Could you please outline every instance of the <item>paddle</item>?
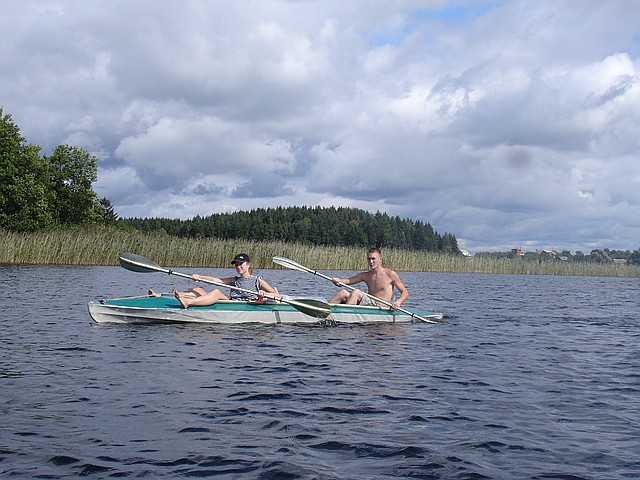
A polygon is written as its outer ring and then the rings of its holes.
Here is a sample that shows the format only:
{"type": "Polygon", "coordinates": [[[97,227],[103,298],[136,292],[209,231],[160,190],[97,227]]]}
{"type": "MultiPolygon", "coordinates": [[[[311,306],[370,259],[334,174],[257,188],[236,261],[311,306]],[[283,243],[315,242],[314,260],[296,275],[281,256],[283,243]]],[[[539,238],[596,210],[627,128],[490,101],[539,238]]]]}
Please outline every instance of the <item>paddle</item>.
{"type": "MultiPolygon", "coordinates": [[[[122,267],[135,272],[142,273],[159,272],[191,279],[191,275],[178,272],[163,268],[155,263],[139,255],[130,253],[123,253],[119,258],[122,267]]],[[[315,318],[327,318],[331,312],[329,304],[320,300],[314,299],[284,299],[266,294],[265,298],[276,301],[288,304],[305,314],[315,318]]],[[[226,284],[204,279],[200,279],[200,281],[218,286],[253,294],[257,294],[257,292],[226,284]]]]}
{"type": "MultiPolygon", "coordinates": [[[[273,262],[284,267],[309,273],[319,276],[328,280],[332,281],[331,277],[304,266],[292,260],[282,257],[277,256],[273,258],[273,262]]],[[[443,314],[437,314],[422,316],[398,307],[398,310],[420,321],[432,323],[442,323],[443,314]]],[[[387,305],[391,307],[392,303],[379,298],[365,292],[361,292],[365,295],[376,301],[387,305]]],[[[340,285],[353,291],[356,288],[340,282],[340,285]]]]}

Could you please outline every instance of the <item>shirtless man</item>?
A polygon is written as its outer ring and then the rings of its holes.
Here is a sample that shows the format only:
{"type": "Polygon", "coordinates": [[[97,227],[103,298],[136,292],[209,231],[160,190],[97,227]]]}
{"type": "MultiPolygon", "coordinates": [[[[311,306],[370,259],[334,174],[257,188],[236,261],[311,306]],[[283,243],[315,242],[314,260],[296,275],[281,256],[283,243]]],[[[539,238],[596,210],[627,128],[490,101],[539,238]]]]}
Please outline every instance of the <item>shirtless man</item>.
{"type": "MultiPolygon", "coordinates": [[[[359,273],[354,276],[342,279],[336,277],[332,278],[332,282],[337,286],[355,284],[361,282],[365,282],[368,288],[369,294],[391,303],[393,295],[394,287],[399,291],[400,295],[391,305],[392,309],[398,310],[400,306],[408,297],[408,292],[398,275],[395,271],[382,267],[382,255],[380,249],[374,247],[369,249],[367,253],[367,259],[369,267],[369,271],[359,273]]],[[[344,289],[338,292],[334,297],[328,301],[333,304],[342,303],[354,305],[377,305],[379,304],[358,289],[351,291],[344,289]]]]}

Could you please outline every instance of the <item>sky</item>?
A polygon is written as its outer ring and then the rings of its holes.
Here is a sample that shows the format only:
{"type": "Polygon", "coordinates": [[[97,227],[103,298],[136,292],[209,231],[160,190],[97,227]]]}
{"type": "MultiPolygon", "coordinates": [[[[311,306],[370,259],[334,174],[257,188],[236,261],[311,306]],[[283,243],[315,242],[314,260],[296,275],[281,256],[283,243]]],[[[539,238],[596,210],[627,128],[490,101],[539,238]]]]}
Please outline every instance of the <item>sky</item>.
{"type": "Polygon", "coordinates": [[[190,218],[199,215],[282,206],[352,207],[430,223],[439,234],[453,233],[462,249],[474,252],[549,249],[589,252],[594,249],[640,249],[640,1],[633,0],[227,0],[0,0],[0,107],[13,118],[27,142],[42,146],[44,155],[62,143],[82,147],[98,158],[98,179],[93,190],[110,200],[120,217],[190,218]]]}

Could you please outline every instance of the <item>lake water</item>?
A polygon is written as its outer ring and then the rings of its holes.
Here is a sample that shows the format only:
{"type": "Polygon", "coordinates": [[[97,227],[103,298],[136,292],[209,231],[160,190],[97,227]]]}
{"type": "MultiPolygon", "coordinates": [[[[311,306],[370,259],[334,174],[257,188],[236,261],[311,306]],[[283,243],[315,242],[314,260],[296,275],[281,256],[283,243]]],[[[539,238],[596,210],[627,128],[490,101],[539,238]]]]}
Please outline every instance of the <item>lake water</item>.
{"type": "MultiPolygon", "coordinates": [[[[447,478],[454,479],[640,479],[640,283],[635,279],[417,273],[400,273],[412,296],[402,307],[445,312],[449,321],[444,325],[424,324],[332,327],[173,325],[155,326],[99,325],[92,322],[85,306],[91,300],[145,293],[149,286],[163,292],[192,285],[188,280],[158,273],[138,274],[116,267],[0,266],[2,313],[0,323],[0,475],[4,478],[163,478],[196,477],[277,479],[447,478]]],[[[331,295],[336,289],[328,281],[293,270],[260,270],[264,276],[284,293],[331,295]]],[[[197,272],[227,276],[232,270],[204,270],[197,272]]]]}

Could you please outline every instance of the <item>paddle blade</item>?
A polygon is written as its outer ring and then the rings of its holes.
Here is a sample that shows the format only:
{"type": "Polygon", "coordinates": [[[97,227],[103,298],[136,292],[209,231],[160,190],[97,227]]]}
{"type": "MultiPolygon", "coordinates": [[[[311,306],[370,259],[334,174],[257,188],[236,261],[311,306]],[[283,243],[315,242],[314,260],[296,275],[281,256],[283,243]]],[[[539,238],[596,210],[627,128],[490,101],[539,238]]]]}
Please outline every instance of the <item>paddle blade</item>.
{"type": "Polygon", "coordinates": [[[313,272],[312,270],[294,261],[284,257],[277,256],[273,257],[273,262],[284,267],[292,269],[299,270],[305,272],[313,272]]]}
{"type": "Polygon", "coordinates": [[[165,272],[167,271],[155,263],[142,256],[136,254],[125,252],[119,258],[121,266],[128,270],[140,273],[159,272],[165,272]]]}
{"type": "Polygon", "coordinates": [[[326,319],[331,313],[330,305],[326,302],[314,299],[289,299],[281,301],[289,304],[301,312],[312,317],[317,318],[326,319]]]}
{"type": "Polygon", "coordinates": [[[421,316],[417,317],[422,321],[428,323],[441,324],[445,324],[448,322],[445,320],[443,320],[443,314],[439,313],[435,313],[431,315],[421,316]]]}

